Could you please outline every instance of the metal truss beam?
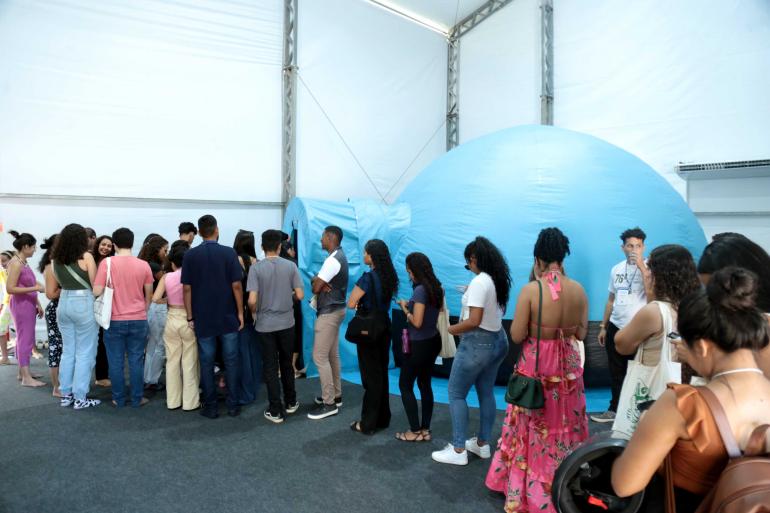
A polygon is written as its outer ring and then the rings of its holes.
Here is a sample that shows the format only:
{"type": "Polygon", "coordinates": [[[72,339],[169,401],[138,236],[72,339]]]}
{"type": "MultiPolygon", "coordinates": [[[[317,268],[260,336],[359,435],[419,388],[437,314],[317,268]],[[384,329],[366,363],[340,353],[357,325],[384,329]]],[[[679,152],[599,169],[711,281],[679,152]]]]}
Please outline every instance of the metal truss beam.
{"type": "Polygon", "coordinates": [[[460,38],[465,35],[485,20],[512,2],[514,0],[490,0],[484,4],[460,21],[448,31],[447,84],[446,144],[447,152],[459,145],[459,74],[460,38]]]}
{"type": "Polygon", "coordinates": [[[298,0],[284,0],[284,23],[283,27],[284,35],[283,68],[283,97],[282,118],[283,122],[282,141],[282,200],[284,213],[289,201],[296,196],[296,104],[297,82],[297,28],[298,0]]]}
{"type": "Polygon", "coordinates": [[[454,38],[461,38],[489,17],[512,2],[514,0],[490,0],[484,4],[460,21],[453,27],[449,30],[449,36],[450,40],[454,38]]]}
{"type": "Polygon", "coordinates": [[[553,105],[554,99],[553,76],[553,0],[542,0],[540,5],[541,13],[541,93],[540,98],[541,102],[541,124],[546,125],[553,125],[553,105]]]}
{"type": "Polygon", "coordinates": [[[447,73],[447,103],[446,126],[446,150],[448,151],[459,145],[459,69],[460,39],[451,37],[448,42],[447,73]]]}

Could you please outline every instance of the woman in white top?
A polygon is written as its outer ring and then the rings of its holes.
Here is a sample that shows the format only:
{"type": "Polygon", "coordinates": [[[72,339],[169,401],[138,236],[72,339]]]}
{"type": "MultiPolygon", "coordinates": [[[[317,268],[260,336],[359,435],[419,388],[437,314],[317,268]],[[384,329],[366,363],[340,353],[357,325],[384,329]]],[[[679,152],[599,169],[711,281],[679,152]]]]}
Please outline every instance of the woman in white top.
{"type": "Polygon", "coordinates": [[[467,450],[483,458],[490,458],[491,452],[488,444],[496,413],[494,385],[499,367],[508,351],[508,338],[502,326],[502,316],[509,299],[511,280],[508,265],[500,251],[486,238],[478,237],[466,246],[464,254],[467,263],[465,267],[476,275],[463,295],[460,322],[449,327],[449,334],[460,335],[461,341],[454,359],[448,385],[449,402],[453,429],[452,442],[442,450],[433,452],[431,457],[438,462],[465,466],[468,462],[467,450]],[[468,408],[466,400],[470,387],[475,385],[478,396],[480,408],[480,428],[477,437],[467,439],[468,417],[468,408]]]}
{"type": "Polygon", "coordinates": [[[660,246],[651,252],[647,265],[651,272],[651,281],[652,301],[638,311],[629,323],[615,335],[615,343],[617,352],[624,355],[633,355],[638,350],[642,350],[641,359],[643,365],[654,366],[660,362],[660,352],[664,338],[676,330],[677,313],[676,309],[681,299],[701,287],[698,277],[694,261],[690,252],[682,246],[672,244],[660,246]]]}

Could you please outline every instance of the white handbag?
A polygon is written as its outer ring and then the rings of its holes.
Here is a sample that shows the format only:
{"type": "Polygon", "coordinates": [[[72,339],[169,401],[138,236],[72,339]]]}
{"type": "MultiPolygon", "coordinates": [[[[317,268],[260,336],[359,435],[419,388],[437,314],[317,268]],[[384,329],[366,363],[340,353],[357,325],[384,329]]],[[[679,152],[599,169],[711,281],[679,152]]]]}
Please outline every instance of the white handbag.
{"type": "Polygon", "coordinates": [[[95,318],[98,325],[104,329],[109,329],[111,317],[114,289],[112,288],[111,273],[111,258],[107,258],[106,262],[107,268],[107,273],[104,291],[100,296],[95,299],[93,306],[95,318]]]}
{"type": "Polygon", "coordinates": [[[655,301],[661,312],[663,328],[659,363],[655,366],[642,365],[644,346],[640,346],[633,361],[628,362],[627,372],[621,391],[615,420],[612,428],[614,437],[629,439],[635,430],[641,414],[637,405],[645,402],[657,400],[665,391],[667,383],[681,383],[681,364],[672,360],[672,347],[668,336],[674,329],[671,307],[666,303],[655,301]]]}
{"type": "Polygon", "coordinates": [[[439,355],[442,359],[447,358],[454,358],[456,351],[456,346],[454,338],[449,332],[448,329],[450,324],[449,317],[449,311],[446,302],[446,298],[444,298],[443,307],[439,314],[437,324],[437,329],[441,335],[442,345],[439,355]]]}

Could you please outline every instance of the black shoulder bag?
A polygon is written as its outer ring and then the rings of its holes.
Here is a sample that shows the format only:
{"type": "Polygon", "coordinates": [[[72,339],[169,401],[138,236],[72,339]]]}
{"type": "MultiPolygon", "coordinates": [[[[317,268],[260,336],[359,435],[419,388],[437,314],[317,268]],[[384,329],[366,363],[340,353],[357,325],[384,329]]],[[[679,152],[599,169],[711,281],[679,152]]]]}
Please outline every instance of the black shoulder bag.
{"type": "Polygon", "coordinates": [[[508,382],[505,397],[505,401],[511,404],[530,409],[539,409],[544,407],[544,392],[542,383],[538,375],[539,367],[539,345],[541,334],[542,302],[542,283],[537,279],[539,291],[539,303],[537,327],[536,358],[535,377],[530,377],[519,374],[516,368],[508,382]]]}
{"type": "Polygon", "coordinates": [[[370,311],[359,304],[355,315],[348,324],[345,335],[345,339],[356,344],[364,344],[373,342],[381,337],[387,327],[383,319],[383,314],[378,310],[379,300],[373,277],[369,274],[369,279],[371,283],[371,292],[373,296],[374,310],[370,311]]]}

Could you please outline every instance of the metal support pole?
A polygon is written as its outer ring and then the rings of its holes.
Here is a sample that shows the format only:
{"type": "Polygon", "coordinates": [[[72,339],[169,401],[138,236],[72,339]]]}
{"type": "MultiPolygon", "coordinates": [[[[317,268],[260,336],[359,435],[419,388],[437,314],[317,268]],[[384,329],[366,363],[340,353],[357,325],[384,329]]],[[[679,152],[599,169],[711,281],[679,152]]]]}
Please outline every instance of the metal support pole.
{"type": "Polygon", "coordinates": [[[298,0],[284,0],[284,21],[283,82],[283,99],[282,118],[283,122],[282,143],[282,215],[284,214],[289,201],[296,196],[296,102],[297,80],[297,26],[298,0]]]}
{"type": "Polygon", "coordinates": [[[460,40],[451,32],[448,42],[447,73],[447,103],[446,126],[446,150],[449,151],[459,145],[459,106],[458,102],[459,98],[459,62],[460,40]]]}
{"type": "Polygon", "coordinates": [[[546,125],[553,125],[553,103],[554,99],[553,82],[553,5],[552,0],[542,0],[540,5],[541,13],[541,93],[540,98],[541,102],[541,124],[546,125]]]}
{"type": "Polygon", "coordinates": [[[489,0],[459,22],[449,30],[448,41],[447,76],[447,104],[446,127],[446,147],[448,151],[459,145],[459,79],[460,39],[469,32],[495,13],[514,0],[489,0]]]}

